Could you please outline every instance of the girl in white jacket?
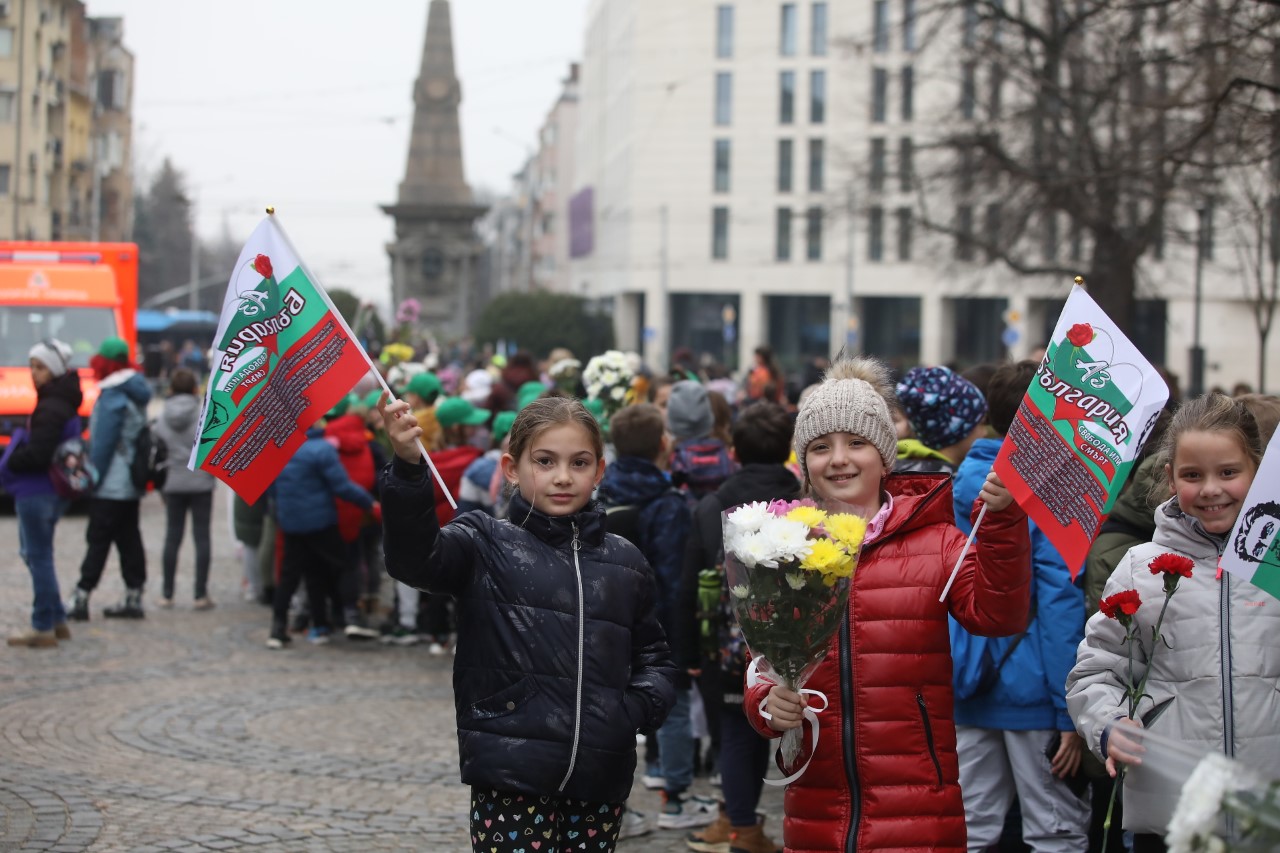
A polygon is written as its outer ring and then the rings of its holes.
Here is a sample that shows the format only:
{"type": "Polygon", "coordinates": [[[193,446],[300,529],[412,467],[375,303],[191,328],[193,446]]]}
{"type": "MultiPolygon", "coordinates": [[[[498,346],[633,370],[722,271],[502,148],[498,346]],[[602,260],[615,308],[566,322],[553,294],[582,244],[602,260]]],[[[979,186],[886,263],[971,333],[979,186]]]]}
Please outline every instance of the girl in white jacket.
{"type": "Polygon", "coordinates": [[[1193,559],[1192,577],[1182,577],[1160,630],[1169,645],[1157,651],[1136,720],[1129,721],[1125,688],[1129,652],[1122,623],[1100,612],[1090,619],[1067,685],[1069,711],[1081,735],[1115,777],[1118,762],[1129,765],[1124,780],[1124,828],[1135,832],[1135,853],[1165,850],[1163,837],[1177,802],[1182,781],[1143,763],[1139,739],[1125,733],[1126,726],[1144,726],[1202,752],[1219,751],[1267,772],[1280,766],[1280,603],[1254,585],[1216,569],[1250,487],[1264,450],[1254,418],[1242,404],[1218,393],[1185,402],[1174,416],[1161,447],[1169,498],[1156,509],[1154,541],[1130,549],[1108,582],[1104,598],[1124,590],[1137,590],[1143,603],[1134,616],[1143,645],[1134,642],[1133,681],[1140,682],[1147,669],[1153,629],[1164,599],[1163,579],[1149,567],[1155,557],[1171,553],[1193,559]]]}

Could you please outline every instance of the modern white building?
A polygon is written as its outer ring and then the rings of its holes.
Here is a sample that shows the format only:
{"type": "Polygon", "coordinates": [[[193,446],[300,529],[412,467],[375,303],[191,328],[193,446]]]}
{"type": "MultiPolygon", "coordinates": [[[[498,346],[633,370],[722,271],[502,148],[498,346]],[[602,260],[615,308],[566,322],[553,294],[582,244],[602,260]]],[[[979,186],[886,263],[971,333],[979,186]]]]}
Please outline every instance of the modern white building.
{"type": "MultiPolygon", "coordinates": [[[[989,71],[962,64],[944,37],[927,50],[914,23],[916,0],[757,2],[714,0],[591,0],[579,88],[576,146],[568,227],[571,291],[600,301],[613,313],[619,345],[642,351],[649,364],[665,365],[673,348],[686,345],[738,369],[748,364],[754,347],[768,342],[790,369],[849,344],[902,367],[920,363],[970,364],[1027,354],[1046,340],[1071,285],[1070,277],[1025,277],[976,253],[959,252],[954,237],[925,232],[912,217],[919,190],[912,180],[939,115],[953,112],[957,120],[989,71]]],[[[1258,346],[1245,287],[1225,228],[1219,228],[1219,249],[1204,266],[1203,337],[1209,386],[1257,381],[1258,346]]],[[[1143,266],[1135,336],[1149,355],[1186,379],[1193,324],[1194,247],[1169,237],[1162,257],[1143,266]]],[[[959,205],[948,187],[936,197],[974,230],[991,225],[987,207],[959,205]]],[[[1194,232],[1195,210],[1169,211],[1170,234],[1194,232]]],[[[1269,377],[1277,377],[1280,361],[1269,353],[1269,377]]],[[[1062,254],[1073,252],[1064,226],[1062,254]]]]}

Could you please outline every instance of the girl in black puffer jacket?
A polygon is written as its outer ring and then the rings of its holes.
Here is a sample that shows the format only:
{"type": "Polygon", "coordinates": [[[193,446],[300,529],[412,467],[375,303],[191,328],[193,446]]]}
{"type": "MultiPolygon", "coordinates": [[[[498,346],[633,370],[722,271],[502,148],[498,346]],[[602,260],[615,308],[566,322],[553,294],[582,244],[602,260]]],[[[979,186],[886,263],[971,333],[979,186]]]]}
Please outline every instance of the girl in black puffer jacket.
{"type": "Polygon", "coordinates": [[[506,521],[473,510],[439,529],[431,479],[414,442],[421,431],[404,401],[379,405],[397,456],[382,474],[384,545],[389,575],[407,584],[457,598],[458,635],[454,683],[462,781],[472,787],[471,828],[474,849],[509,851],[539,841],[546,850],[584,841],[590,851],[613,851],[635,772],[635,731],[660,726],[674,701],[674,664],[655,613],[653,573],[635,546],[605,531],[604,513],[590,498],[604,471],[603,440],[597,422],[580,402],[565,397],[536,400],[520,412],[510,432],[510,450],[501,460],[503,476],[516,489],[506,521]]]}

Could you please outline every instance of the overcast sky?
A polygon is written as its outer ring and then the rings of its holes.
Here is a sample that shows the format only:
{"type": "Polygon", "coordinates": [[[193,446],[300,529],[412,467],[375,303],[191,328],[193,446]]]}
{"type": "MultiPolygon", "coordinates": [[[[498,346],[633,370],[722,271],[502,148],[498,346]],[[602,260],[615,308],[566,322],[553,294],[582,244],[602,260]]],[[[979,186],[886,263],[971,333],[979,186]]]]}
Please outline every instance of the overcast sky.
{"type": "MultiPolygon", "coordinates": [[[[167,157],[189,178],[202,239],[217,238],[225,219],[237,243],[246,237],[271,203],[305,261],[328,288],[346,287],[383,305],[389,300],[389,266],[384,245],[393,238],[392,221],[377,206],[394,201],[405,168],[412,113],[411,96],[421,57],[429,0],[370,0],[361,4],[308,0],[86,0],[90,16],[124,16],[125,43],[135,56],[134,165],[144,181],[167,157]]],[[[569,68],[581,56],[586,0],[452,0],[455,58],[463,92],[461,117],[466,177],[472,187],[504,192],[529,150],[569,68]]]]}

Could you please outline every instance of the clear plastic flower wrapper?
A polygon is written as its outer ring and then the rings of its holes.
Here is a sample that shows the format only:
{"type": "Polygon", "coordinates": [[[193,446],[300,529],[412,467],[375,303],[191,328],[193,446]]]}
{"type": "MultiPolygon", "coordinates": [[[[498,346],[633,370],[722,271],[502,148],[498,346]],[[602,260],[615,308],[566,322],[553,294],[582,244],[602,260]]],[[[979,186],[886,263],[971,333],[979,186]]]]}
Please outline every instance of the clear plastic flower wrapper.
{"type": "MultiPolygon", "coordinates": [[[[815,691],[804,691],[804,685],[823,658],[846,610],[851,581],[867,529],[866,511],[849,505],[802,500],[747,503],[722,512],[726,578],[735,615],[753,659],[752,670],[789,689],[819,697],[815,691]]],[[[783,767],[790,771],[801,751],[803,726],[783,733],[780,746],[783,767]]],[[[817,714],[826,707],[826,696],[820,705],[806,709],[816,748],[817,714]]],[[[803,768],[787,780],[797,779],[803,768]]],[[[767,706],[760,710],[768,717],[767,706]]]]}

